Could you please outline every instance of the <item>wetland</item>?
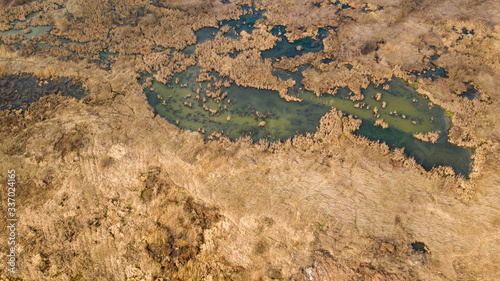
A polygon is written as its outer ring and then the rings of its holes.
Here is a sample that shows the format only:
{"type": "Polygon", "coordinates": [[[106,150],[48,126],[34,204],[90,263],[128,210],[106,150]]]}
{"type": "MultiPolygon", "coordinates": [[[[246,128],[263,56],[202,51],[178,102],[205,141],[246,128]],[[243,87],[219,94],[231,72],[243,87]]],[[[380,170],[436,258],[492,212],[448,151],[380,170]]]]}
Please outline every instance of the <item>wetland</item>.
{"type": "MultiPolygon", "coordinates": [[[[449,143],[447,134],[451,126],[451,121],[445,110],[435,105],[402,80],[394,77],[379,85],[371,84],[357,96],[348,88],[338,88],[334,94],[325,93],[319,96],[304,88],[302,71],[314,67],[310,65],[303,65],[292,71],[277,69],[272,72],[274,76],[284,81],[289,80],[294,81],[287,94],[302,101],[287,101],[281,97],[277,91],[236,85],[218,73],[212,72],[210,81],[197,82],[200,72],[199,66],[193,66],[184,72],[177,74],[166,84],[155,81],[145,91],[148,100],[155,112],[180,128],[200,132],[208,139],[214,134],[234,140],[247,136],[256,142],[263,138],[269,141],[284,141],[300,134],[314,133],[318,127],[321,117],[332,109],[336,109],[362,120],[362,125],[355,133],[370,140],[384,142],[392,148],[403,148],[406,154],[427,170],[437,166],[450,166],[459,174],[467,177],[471,170],[471,162],[472,150],[449,143]],[[425,141],[416,137],[417,134],[424,135],[429,133],[436,135],[432,141],[425,141]]],[[[287,39],[284,25],[272,28],[271,33],[279,38],[274,47],[261,52],[262,59],[281,59],[301,56],[305,53],[315,53],[323,50],[323,39],[327,37],[331,29],[321,28],[315,37],[307,37],[291,42],[287,39]]],[[[227,25],[233,28],[234,34],[239,34],[242,30],[251,34],[256,21],[263,18],[261,12],[250,17],[226,22],[220,26],[227,25]]],[[[200,43],[214,39],[218,29],[206,28],[195,32],[200,43]]],[[[434,71],[423,71],[422,75],[433,79],[445,76],[443,68],[439,68],[434,71]]],[[[196,45],[188,47],[191,52],[196,45]]]]}
{"type": "Polygon", "coordinates": [[[0,77],[0,110],[20,110],[24,111],[28,109],[30,104],[38,100],[42,97],[50,94],[67,95],[81,100],[86,95],[81,83],[65,77],[61,77],[53,79],[41,79],[35,75],[27,74],[22,74],[18,76],[8,76],[0,77]]]}
{"type": "MultiPolygon", "coordinates": [[[[315,67],[309,64],[304,64],[292,71],[275,69],[272,74],[281,81],[293,80],[293,85],[287,89],[287,94],[297,100],[287,101],[281,97],[277,91],[237,85],[227,78],[224,86],[220,85],[212,91],[211,84],[224,78],[217,72],[211,72],[213,82],[196,82],[201,72],[197,65],[177,74],[166,84],[156,81],[145,91],[148,101],[157,113],[180,128],[200,132],[207,138],[215,134],[234,140],[248,135],[254,142],[263,139],[270,141],[284,141],[298,135],[314,133],[318,127],[321,117],[332,109],[336,109],[362,120],[362,124],[355,133],[370,140],[384,142],[392,148],[403,148],[407,156],[414,158],[417,163],[429,170],[436,166],[450,166],[459,174],[467,177],[470,172],[472,150],[449,143],[447,135],[452,123],[444,110],[434,105],[424,96],[420,95],[405,82],[397,78],[392,78],[380,85],[371,84],[357,95],[348,88],[336,88],[334,93],[322,93],[318,96],[304,88],[302,71],[315,67]],[[432,141],[416,138],[416,135],[435,134],[432,141]]],[[[329,27],[319,28],[316,34],[292,41],[288,40],[286,26],[278,25],[271,28],[269,32],[277,38],[273,47],[260,51],[261,59],[281,60],[300,57],[308,53],[316,53],[324,51],[324,39],[335,33],[335,28],[329,27]]],[[[244,6],[245,13],[237,19],[220,21],[217,27],[206,27],[194,32],[198,42],[180,51],[186,56],[193,55],[198,45],[215,39],[217,34],[224,28],[223,36],[238,41],[242,33],[251,34],[265,21],[264,10],[257,11],[252,7],[244,6]]],[[[49,34],[53,27],[49,25],[29,26],[25,29],[16,28],[0,32],[0,36],[22,34],[28,39],[49,34]]],[[[435,67],[418,72],[408,73],[416,77],[421,76],[433,80],[446,76],[446,71],[432,63],[440,57],[435,54],[429,58],[429,62],[435,67]]],[[[110,59],[120,54],[110,54],[107,48],[99,52],[99,62],[109,67],[110,59]]],[[[55,37],[55,42],[62,47],[73,45],[84,46],[88,43],[75,43],[70,40],[55,37]]],[[[24,21],[13,21],[14,26],[27,23],[39,13],[33,13],[24,21]]],[[[335,59],[328,57],[321,61],[325,64],[334,63],[335,59]]],[[[44,42],[38,42],[40,47],[57,48],[44,42]]],[[[240,53],[237,51],[229,56],[234,58],[240,53]]],[[[463,95],[471,97],[470,90],[463,95]]]]}
{"type": "MultiPolygon", "coordinates": [[[[499,141],[498,114],[500,59],[497,1],[388,1],[246,1],[91,0],[87,1],[0,0],[0,170],[15,169],[19,185],[20,246],[19,272],[10,279],[35,280],[319,280],[428,280],[498,280],[499,242],[499,141]]],[[[0,280],[4,277],[6,265],[0,264],[0,280]]]]}

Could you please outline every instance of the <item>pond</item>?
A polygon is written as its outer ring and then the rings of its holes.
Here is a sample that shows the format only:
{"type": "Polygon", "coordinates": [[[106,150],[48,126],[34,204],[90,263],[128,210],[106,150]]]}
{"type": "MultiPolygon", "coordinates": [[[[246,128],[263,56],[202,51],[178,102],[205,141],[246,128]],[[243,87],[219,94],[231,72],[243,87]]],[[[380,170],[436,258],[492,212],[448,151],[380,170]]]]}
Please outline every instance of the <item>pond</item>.
{"type": "MultiPolygon", "coordinates": [[[[371,85],[362,91],[363,100],[356,100],[349,89],[339,89],[335,95],[324,95],[319,97],[304,89],[302,71],[311,66],[303,65],[293,72],[276,69],[273,74],[283,80],[294,79],[297,83],[289,91],[289,95],[301,98],[303,102],[287,102],[279,97],[276,91],[258,89],[230,84],[216,89],[213,82],[196,83],[196,78],[200,72],[198,66],[191,67],[183,73],[175,75],[169,84],[164,84],[154,81],[152,87],[145,90],[148,101],[159,115],[181,128],[201,132],[207,137],[215,131],[232,140],[248,135],[255,141],[266,139],[270,141],[282,141],[293,137],[298,134],[314,133],[319,125],[320,118],[333,108],[354,116],[362,120],[362,125],[355,133],[371,140],[385,142],[392,148],[404,148],[405,153],[413,158],[427,170],[439,165],[450,166],[458,173],[467,176],[470,172],[472,150],[452,145],[448,142],[447,135],[451,122],[445,111],[439,107],[433,105],[427,98],[417,94],[415,90],[402,80],[394,78],[382,85],[371,85]],[[440,131],[436,143],[424,142],[412,136],[417,133],[426,133],[440,131]],[[219,98],[211,96],[218,91],[219,98]]],[[[323,50],[323,39],[335,32],[332,27],[319,28],[316,35],[291,42],[286,38],[286,26],[274,26],[270,32],[279,38],[274,48],[260,52],[263,59],[299,56],[309,52],[318,52],[323,50]]],[[[236,39],[243,30],[251,34],[257,21],[263,20],[265,11],[256,11],[247,7],[248,13],[236,20],[223,21],[218,24],[219,28],[207,27],[196,31],[197,44],[213,39],[221,26],[228,25],[232,29],[223,35],[236,39]]],[[[27,108],[31,102],[41,97],[33,77],[21,76],[22,85],[32,85],[34,89],[26,89],[25,96],[14,95],[11,91],[2,102],[1,109],[27,108]]],[[[48,33],[52,27],[48,26],[30,27],[32,33],[24,34],[24,30],[12,30],[0,32],[0,35],[22,33],[28,38],[48,33]]],[[[436,67],[411,75],[427,77],[433,80],[447,75],[444,69],[436,67]]],[[[106,52],[99,52],[103,62],[107,62],[114,55],[106,52]]],[[[196,44],[186,48],[183,52],[189,54],[194,52],[196,44]]],[[[81,97],[82,90],[68,92],[77,93],[75,97],[81,97]]],[[[470,99],[475,94],[472,90],[465,97],[470,99]]],[[[64,43],[71,43],[64,39],[57,39],[64,43]]],[[[325,58],[326,63],[336,58],[325,58]]],[[[437,59],[437,54],[429,60],[437,59]]],[[[214,71],[213,76],[219,77],[214,71]]],[[[61,89],[67,91],[72,89],[61,89]]]]}
{"type": "Polygon", "coordinates": [[[47,34],[51,30],[53,26],[51,25],[29,26],[27,28],[23,28],[17,29],[14,27],[18,24],[28,22],[33,18],[40,14],[40,12],[36,12],[26,16],[26,20],[22,21],[16,20],[11,23],[14,28],[4,31],[0,31],[0,36],[12,35],[15,34],[21,34],[25,36],[28,40],[34,37],[38,37],[38,36],[47,34]],[[29,32],[25,32],[25,30],[29,30],[29,32]]]}
{"type": "MultiPolygon", "coordinates": [[[[469,149],[456,146],[448,142],[447,133],[451,124],[450,119],[442,108],[435,106],[425,97],[420,95],[404,81],[394,78],[381,85],[371,85],[362,91],[363,99],[357,100],[349,89],[339,89],[335,95],[324,95],[319,97],[308,91],[304,90],[302,72],[309,66],[303,65],[295,73],[277,69],[272,73],[283,80],[294,79],[297,83],[287,94],[301,98],[303,102],[287,102],[279,97],[278,92],[239,86],[232,84],[216,88],[213,82],[196,83],[199,72],[198,66],[191,67],[185,72],[174,76],[170,83],[164,84],[154,81],[152,87],[145,90],[149,103],[159,115],[181,128],[200,132],[207,137],[216,132],[232,140],[248,135],[255,141],[266,139],[270,141],[282,141],[299,134],[314,133],[319,125],[320,118],[333,108],[354,116],[362,120],[362,125],[355,133],[371,140],[384,142],[392,148],[403,148],[406,154],[427,170],[439,165],[450,166],[459,174],[466,176],[470,173],[471,157],[472,153],[469,149]],[[427,133],[440,131],[440,135],[435,143],[421,141],[412,136],[417,133],[427,133]],[[388,127],[374,125],[377,120],[382,120],[388,127]],[[217,98],[212,95],[218,91],[217,98]]],[[[284,26],[276,26],[270,31],[281,39],[274,48],[261,53],[263,59],[268,58],[293,57],[308,52],[318,52],[324,49],[322,40],[329,35],[332,29],[327,27],[321,28],[315,37],[307,37],[291,43],[286,39],[284,26]]],[[[251,32],[256,21],[264,17],[262,11],[255,14],[248,14],[238,20],[222,22],[219,26],[228,25],[235,28],[226,35],[236,38],[241,30],[251,32]]],[[[205,28],[196,32],[199,43],[212,39],[219,29],[213,28],[205,28]]],[[[446,75],[442,68],[421,73],[422,76],[435,79],[446,75]]],[[[192,52],[197,47],[194,45],[188,48],[192,52]]],[[[222,80],[215,71],[212,75],[222,80]]]]}
{"type": "Polygon", "coordinates": [[[31,31],[29,33],[25,33],[25,29],[12,29],[5,31],[0,31],[0,36],[12,35],[16,34],[20,34],[24,35],[27,39],[30,39],[34,37],[38,37],[38,36],[47,34],[52,28],[54,26],[47,26],[41,25],[43,26],[30,26],[26,27],[31,31]]]}

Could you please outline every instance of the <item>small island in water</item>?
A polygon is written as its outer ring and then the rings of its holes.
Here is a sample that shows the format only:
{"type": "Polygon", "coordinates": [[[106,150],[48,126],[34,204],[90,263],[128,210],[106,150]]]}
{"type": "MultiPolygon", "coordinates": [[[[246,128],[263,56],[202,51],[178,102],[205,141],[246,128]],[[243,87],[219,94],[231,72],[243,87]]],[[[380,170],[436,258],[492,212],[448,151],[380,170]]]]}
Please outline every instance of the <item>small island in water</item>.
{"type": "Polygon", "coordinates": [[[9,230],[11,239],[0,243],[5,259],[0,268],[0,279],[8,280],[499,280],[500,195],[498,105],[500,81],[499,8],[495,1],[353,1],[246,1],[95,0],[87,1],[4,0],[0,2],[0,146],[0,180],[9,186],[1,218],[14,224],[9,230]]]}

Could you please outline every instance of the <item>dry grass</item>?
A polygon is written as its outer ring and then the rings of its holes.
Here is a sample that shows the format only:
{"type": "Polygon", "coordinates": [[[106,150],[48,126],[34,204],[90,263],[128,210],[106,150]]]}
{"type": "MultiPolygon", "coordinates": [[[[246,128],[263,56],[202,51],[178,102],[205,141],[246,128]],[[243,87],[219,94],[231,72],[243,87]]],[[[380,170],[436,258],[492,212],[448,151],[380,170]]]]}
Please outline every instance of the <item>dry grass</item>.
{"type": "MultiPolygon", "coordinates": [[[[382,148],[367,148],[367,144],[349,135],[350,121],[335,114],[323,120],[323,126],[317,135],[267,151],[244,142],[231,144],[201,143],[199,135],[188,133],[179,134],[178,130],[161,119],[137,116],[121,104],[141,97],[141,90],[130,92],[128,100],[102,101],[92,106],[71,100],[47,98],[42,103],[53,106],[34,105],[29,112],[30,120],[12,119],[11,127],[23,124],[21,131],[1,129],[7,136],[1,141],[2,169],[14,167],[19,170],[22,203],[18,214],[24,221],[19,233],[24,258],[20,260],[20,277],[36,280],[64,280],[80,274],[89,279],[105,278],[134,280],[132,276],[177,276],[181,280],[198,280],[203,276],[230,276],[235,280],[250,280],[292,276],[310,264],[314,249],[325,249],[360,274],[361,263],[368,263],[377,269],[404,268],[396,274],[406,278],[410,274],[429,280],[439,279],[438,270],[450,278],[484,269],[491,274],[496,256],[476,255],[487,249],[475,247],[484,242],[495,250],[495,240],[477,233],[493,233],[499,226],[483,224],[496,216],[494,201],[472,202],[467,206],[454,199],[452,190],[442,192],[442,185],[453,185],[453,179],[426,175],[382,148]],[[453,260],[455,256],[477,258],[474,271],[460,263],[459,267],[442,261],[453,260]],[[416,241],[424,242],[431,251],[424,256],[412,252],[410,244],[416,241]],[[462,248],[451,248],[448,241],[456,241],[462,248]],[[106,109],[111,106],[118,112],[113,113],[106,109]],[[20,145],[13,149],[11,139],[20,145]],[[313,138],[323,138],[323,143],[316,142],[313,138]],[[398,168],[391,159],[401,162],[398,168]]],[[[494,183],[484,181],[495,173],[486,171],[479,180],[484,194],[491,194],[494,183]]],[[[136,112],[147,111],[148,105],[143,101],[134,103],[136,112]]],[[[491,167],[492,159],[486,159],[484,166],[491,167]]]]}
{"type": "MultiPolygon", "coordinates": [[[[480,102],[455,102],[451,91],[467,78],[472,80],[496,102],[497,98],[491,72],[497,65],[487,68],[477,67],[485,61],[464,59],[463,47],[449,45],[449,52],[437,62],[449,68],[451,78],[442,82],[421,81],[433,102],[465,112],[462,117],[452,120],[461,131],[452,139],[478,143],[476,173],[470,181],[457,179],[443,170],[428,174],[405,157],[401,151],[389,152],[388,148],[352,136],[351,131],[360,123],[334,112],[324,119],[318,133],[282,144],[203,142],[198,134],[180,131],[152,113],[135,78],[136,65],[145,63],[135,58],[120,58],[109,72],[87,63],[74,63],[36,55],[26,60],[13,53],[0,53],[5,72],[12,74],[24,71],[47,77],[64,75],[81,79],[92,94],[81,102],[52,95],[33,105],[24,117],[0,111],[0,171],[15,168],[19,174],[19,216],[22,220],[18,233],[20,245],[19,276],[26,280],[69,280],[79,276],[88,280],[152,280],[156,277],[170,277],[174,280],[230,279],[237,280],[265,280],[295,277],[299,280],[304,270],[335,269],[357,279],[381,278],[435,280],[498,279],[500,217],[498,132],[493,125],[499,111],[480,102]],[[424,242],[428,253],[412,250],[413,242],[424,242]]],[[[357,22],[340,27],[337,37],[325,40],[326,51],[339,60],[339,67],[348,62],[353,63],[352,85],[362,85],[364,73],[378,79],[424,67],[419,42],[424,38],[430,44],[454,42],[446,25],[457,22],[460,10],[447,10],[451,19],[432,34],[425,29],[429,27],[411,14],[393,23],[401,8],[387,8],[385,16],[346,14],[357,17],[357,22]],[[383,30],[392,30],[379,50],[380,64],[374,60],[373,47],[365,43],[379,40],[383,30]],[[409,31],[417,37],[406,38],[409,31]]],[[[157,9],[165,21],[147,30],[144,36],[164,46],[181,48],[193,39],[192,28],[208,25],[218,16],[211,14],[187,17],[182,11],[157,9]],[[180,23],[184,28],[170,30],[170,22],[180,23]],[[157,37],[167,29],[169,36],[157,37]]],[[[56,34],[77,40],[106,40],[112,18],[97,12],[91,1],[68,6],[69,11],[86,18],[71,30],[55,30],[56,34]]],[[[470,48],[468,55],[478,58],[482,46],[497,46],[488,39],[497,31],[487,28],[488,24],[474,23],[483,42],[470,48]]],[[[125,2],[116,6],[117,14],[126,14],[130,7],[125,2]]],[[[0,244],[0,259],[5,260],[6,244],[0,244]]],[[[430,22],[440,6],[436,4],[429,12],[430,22]]],[[[1,278],[5,278],[6,263],[0,263],[1,278]]],[[[473,12],[479,8],[467,1],[473,12]]],[[[321,73],[335,72],[336,66],[321,73]]],[[[5,174],[0,174],[0,181],[5,182],[5,174]]],[[[5,223],[5,215],[2,211],[0,218],[5,223]]]]}

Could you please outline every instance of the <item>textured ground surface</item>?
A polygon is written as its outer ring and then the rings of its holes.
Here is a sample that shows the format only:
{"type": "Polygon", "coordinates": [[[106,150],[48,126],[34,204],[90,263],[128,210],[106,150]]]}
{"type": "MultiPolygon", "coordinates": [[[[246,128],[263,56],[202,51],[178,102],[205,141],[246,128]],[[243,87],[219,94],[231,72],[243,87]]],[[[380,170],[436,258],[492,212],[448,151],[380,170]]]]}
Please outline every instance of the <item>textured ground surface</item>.
{"type": "MultiPolygon", "coordinates": [[[[264,41],[201,45],[190,58],[173,50],[154,52],[159,46],[181,49],[197,40],[191,30],[215,24],[217,20],[237,17],[241,11],[237,4],[208,1],[59,1],[60,9],[52,2],[4,1],[0,21],[5,31],[14,19],[24,20],[28,14],[43,9],[46,16],[33,18],[32,24],[54,24],[51,34],[39,41],[57,46],[56,37],[90,43],[59,48],[45,48],[17,36],[1,37],[0,70],[4,76],[30,72],[42,80],[62,76],[81,82],[89,94],[81,100],[61,95],[45,95],[25,112],[0,111],[0,182],[7,182],[7,169],[17,169],[18,272],[10,277],[7,272],[8,243],[0,242],[0,279],[13,277],[25,280],[225,280],[400,280],[500,280],[500,194],[498,110],[499,62],[499,4],[495,1],[377,1],[344,1],[353,8],[342,9],[325,1],[307,2],[255,1],[255,7],[269,9],[266,25],[287,24],[290,39],[304,37],[323,25],[338,26],[336,34],[325,39],[325,52],[281,60],[281,68],[293,67],[303,59],[319,66],[305,74],[307,88],[323,92],[348,85],[354,92],[369,81],[397,76],[415,84],[437,104],[454,112],[451,142],[476,147],[473,171],[468,181],[443,168],[427,172],[398,151],[390,152],[387,147],[353,136],[352,132],[360,123],[333,110],[323,118],[318,133],[281,144],[252,143],[244,140],[234,143],[222,139],[205,143],[198,133],[183,131],[153,113],[137,80],[137,71],[158,71],[155,78],[168,80],[172,73],[183,71],[195,58],[226,72],[234,82],[255,87],[279,65],[250,56],[231,58],[225,49],[235,45],[251,54],[265,48],[265,29],[254,35],[264,41]],[[427,59],[435,53],[429,45],[435,46],[440,56],[434,62],[448,71],[447,79],[416,78],[408,73],[432,67],[427,59]],[[99,52],[108,47],[122,53],[108,66],[99,61],[99,52]],[[479,96],[471,100],[461,97],[469,82],[477,86],[479,96]],[[328,54],[338,59],[327,65],[319,63],[328,54]],[[362,9],[376,10],[383,5],[380,11],[363,14],[362,9]],[[474,30],[474,34],[461,34],[461,29],[474,30]]],[[[5,230],[7,201],[3,190],[0,227],[5,230]]],[[[277,82],[264,87],[277,90],[287,85],[277,82]]],[[[3,242],[8,233],[1,231],[3,242]]]]}

